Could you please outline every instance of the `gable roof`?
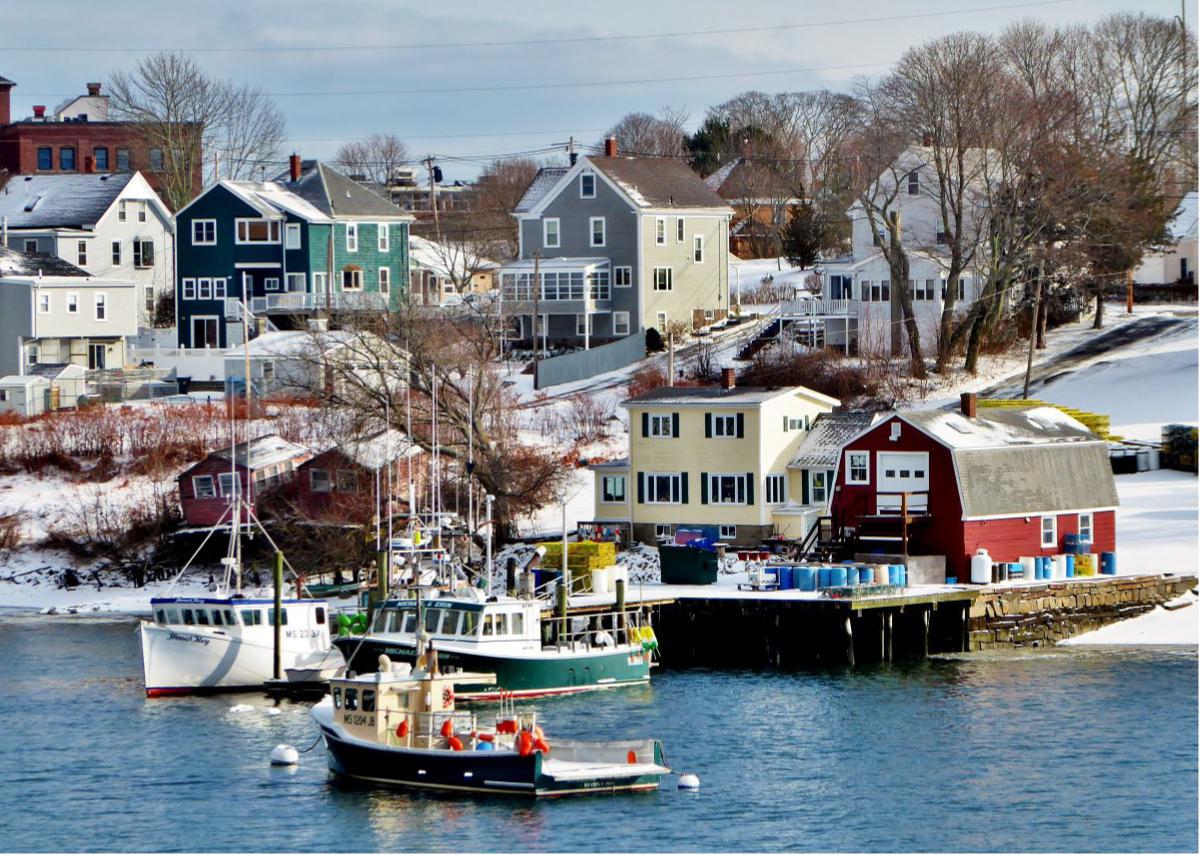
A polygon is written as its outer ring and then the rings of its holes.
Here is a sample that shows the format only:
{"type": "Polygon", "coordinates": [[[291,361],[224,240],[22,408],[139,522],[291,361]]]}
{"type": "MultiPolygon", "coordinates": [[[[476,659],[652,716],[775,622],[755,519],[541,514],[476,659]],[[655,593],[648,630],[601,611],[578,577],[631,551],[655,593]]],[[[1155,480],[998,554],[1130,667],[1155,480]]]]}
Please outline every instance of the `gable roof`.
{"type": "Polygon", "coordinates": [[[570,167],[541,167],[514,210],[517,214],[530,212],[558,182],[570,171],[570,167]]]}
{"type": "MultiPolygon", "coordinates": [[[[316,356],[342,347],[355,340],[355,332],[342,330],[328,331],[296,330],[281,330],[262,333],[248,342],[249,357],[254,358],[270,357],[275,358],[299,357],[308,354],[316,356]]],[[[225,360],[245,359],[247,345],[238,345],[225,351],[225,360]]]]}
{"type": "Polygon", "coordinates": [[[1197,191],[1191,191],[1182,198],[1172,218],[1167,227],[1168,234],[1176,241],[1181,241],[1187,239],[1196,240],[1198,235],[1198,202],[1200,195],[1197,191]]]}
{"type": "Polygon", "coordinates": [[[277,217],[281,214],[288,213],[310,222],[327,223],[331,220],[320,210],[298,195],[274,182],[260,182],[229,180],[222,180],[219,184],[264,217],[277,217]]]}
{"type": "Polygon", "coordinates": [[[613,182],[640,208],[678,208],[728,209],[729,205],[692,170],[683,161],[674,158],[617,156],[588,158],[583,159],[613,182]]]}
{"type": "Polygon", "coordinates": [[[841,404],[838,400],[802,386],[776,386],[762,387],[736,386],[731,389],[717,385],[698,387],[662,386],[627,400],[621,404],[626,408],[642,405],[668,405],[701,406],[709,404],[756,405],[786,395],[798,395],[833,407],[841,404]]]}
{"type": "Polygon", "coordinates": [[[98,222],[137,173],[101,174],[86,174],[58,174],[13,176],[0,192],[0,217],[7,217],[9,229],[60,228],[81,228],[98,222]]]}
{"type": "Polygon", "coordinates": [[[737,157],[703,180],[706,185],[724,199],[739,201],[751,200],[791,200],[795,195],[793,188],[780,172],[769,164],[744,157],[737,157]]]}
{"type": "Polygon", "coordinates": [[[856,411],[843,413],[825,413],[819,414],[811,429],[798,448],[788,468],[835,468],[839,461],[841,450],[846,443],[880,418],[877,413],[856,411]]]}
{"type": "Polygon", "coordinates": [[[314,160],[303,160],[299,180],[292,182],[289,169],[274,177],[273,182],[299,197],[328,217],[384,217],[402,219],[413,219],[412,215],[404,211],[387,199],[322,162],[314,160]]]}
{"type": "Polygon", "coordinates": [[[211,456],[227,460],[233,459],[236,464],[252,470],[308,455],[309,451],[305,447],[289,441],[276,434],[270,434],[253,439],[247,443],[238,443],[234,452],[228,447],[213,452],[211,456]]]}
{"type": "Polygon", "coordinates": [[[91,277],[90,273],[56,256],[43,253],[25,253],[0,245],[0,277],[29,277],[50,276],[91,277]]]}
{"type": "Polygon", "coordinates": [[[501,266],[496,262],[476,255],[469,246],[461,246],[442,244],[414,235],[409,236],[410,264],[430,271],[444,278],[462,277],[483,270],[490,270],[501,266]]]}
{"type": "Polygon", "coordinates": [[[390,429],[360,440],[351,440],[341,443],[337,448],[346,458],[371,471],[379,470],[386,465],[397,460],[419,455],[422,449],[414,443],[402,432],[394,429],[390,429]]]}

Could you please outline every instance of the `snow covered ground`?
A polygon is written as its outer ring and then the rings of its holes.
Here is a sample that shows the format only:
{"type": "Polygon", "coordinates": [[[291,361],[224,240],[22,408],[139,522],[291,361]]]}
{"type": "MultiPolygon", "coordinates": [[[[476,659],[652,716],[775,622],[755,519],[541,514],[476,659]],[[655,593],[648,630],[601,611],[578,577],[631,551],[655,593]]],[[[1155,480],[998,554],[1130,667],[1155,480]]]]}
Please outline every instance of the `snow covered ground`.
{"type": "Polygon", "coordinates": [[[1120,646],[1185,645],[1196,646],[1200,640],[1200,608],[1197,604],[1197,595],[1189,592],[1177,599],[1135,618],[1108,625],[1092,632],[1059,642],[1059,646],[1120,646]]]}

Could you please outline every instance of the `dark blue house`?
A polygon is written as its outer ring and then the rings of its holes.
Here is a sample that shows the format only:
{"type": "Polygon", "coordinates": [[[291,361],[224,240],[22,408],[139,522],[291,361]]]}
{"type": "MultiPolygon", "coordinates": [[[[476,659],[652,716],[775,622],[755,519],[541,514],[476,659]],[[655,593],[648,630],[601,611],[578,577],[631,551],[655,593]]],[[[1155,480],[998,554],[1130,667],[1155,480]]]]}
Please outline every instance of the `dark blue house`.
{"type": "Polygon", "coordinates": [[[409,225],[414,218],[382,197],[322,163],[292,156],[289,170],[269,182],[220,180],[176,214],[176,317],[180,348],[226,347],[241,343],[244,311],[253,336],[255,329],[290,328],[319,313],[385,312],[405,301],[409,285],[409,225]]]}

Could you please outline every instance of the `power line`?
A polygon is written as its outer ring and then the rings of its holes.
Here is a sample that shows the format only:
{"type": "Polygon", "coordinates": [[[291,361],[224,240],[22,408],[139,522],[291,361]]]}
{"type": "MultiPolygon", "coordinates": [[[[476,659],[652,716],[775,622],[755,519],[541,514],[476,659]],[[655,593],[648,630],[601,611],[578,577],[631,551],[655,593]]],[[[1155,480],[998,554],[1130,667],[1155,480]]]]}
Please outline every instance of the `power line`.
{"type": "Polygon", "coordinates": [[[194,53],[268,53],[376,51],[493,47],[520,47],[555,44],[572,44],[745,34],[915,20],[947,16],[1051,6],[1080,2],[1080,0],[1031,0],[1031,2],[916,13],[814,22],[790,23],[762,26],[683,31],[510,40],[493,40],[370,45],[358,43],[351,45],[279,45],[186,47],[38,46],[0,46],[0,50],[12,52],[42,52],[65,51],[95,53],[128,53],[167,51],[194,53]]]}

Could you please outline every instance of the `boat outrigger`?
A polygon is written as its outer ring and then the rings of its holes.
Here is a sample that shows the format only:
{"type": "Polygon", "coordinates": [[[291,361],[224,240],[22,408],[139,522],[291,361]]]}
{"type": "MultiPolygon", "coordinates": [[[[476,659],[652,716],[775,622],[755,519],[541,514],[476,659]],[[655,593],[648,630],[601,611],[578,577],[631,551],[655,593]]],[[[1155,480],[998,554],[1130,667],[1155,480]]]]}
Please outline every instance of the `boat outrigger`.
{"type": "Polygon", "coordinates": [[[650,739],[607,742],[548,741],[534,713],[519,713],[506,704],[488,718],[455,710],[456,686],[495,684],[496,674],[440,672],[437,651],[431,650],[418,657],[417,668],[379,656],[376,673],[332,679],[330,693],[311,710],[327,748],[329,767],[335,774],[358,780],[425,789],[539,797],[656,789],[662,776],[669,773],[659,741],[650,739]]]}

